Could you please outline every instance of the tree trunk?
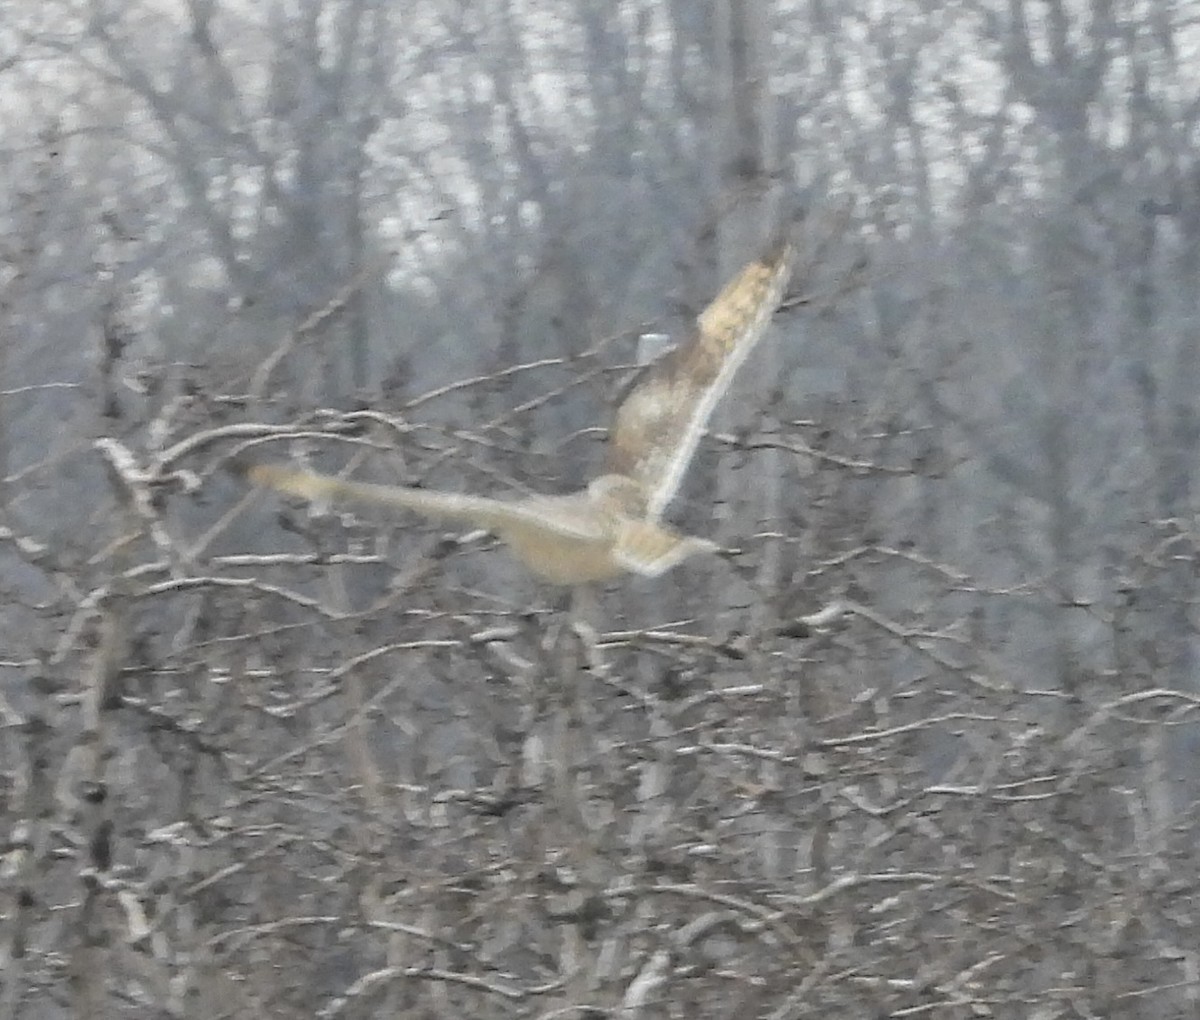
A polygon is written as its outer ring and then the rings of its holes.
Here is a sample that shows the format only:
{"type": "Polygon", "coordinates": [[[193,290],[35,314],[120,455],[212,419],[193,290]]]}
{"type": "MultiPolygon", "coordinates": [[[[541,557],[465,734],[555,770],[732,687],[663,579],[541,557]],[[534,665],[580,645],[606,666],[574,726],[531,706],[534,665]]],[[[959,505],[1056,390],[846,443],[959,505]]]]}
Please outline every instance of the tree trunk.
{"type": "MultiPolygon", "coordinates": [[[[718,269],[721,282],[730,279],[745,263],[759,255],[778,225],[782,207],[774,110],[769,81],[769,6],[761,0],[717,0],[714,9],[714,28],[718,126],[713,136],[718,182],[715,213],[718,269]]],[[[774,530],[781,506],[781,459],[776,451],[762,451],[746,464],[729,457],[717,476],[718,512],[724,522],[720,539],[728,545],[742,545],[753,532],[774,530]],[[743,537],[735,542],[733,530],[743,537]]],[[[772,341],[768,340],[737,377],[713,420],[713,432],[739,435],[758,430],[778,376],[779,357],[772,341]]],[[[757,580],[767,594],[778,586],[778,544],[770,543],[764,550],[757,580]]],[[[729,608],[750,601],[763,607],[764,599],[749,600],[721,574],[722,601],[729,608]]]]}

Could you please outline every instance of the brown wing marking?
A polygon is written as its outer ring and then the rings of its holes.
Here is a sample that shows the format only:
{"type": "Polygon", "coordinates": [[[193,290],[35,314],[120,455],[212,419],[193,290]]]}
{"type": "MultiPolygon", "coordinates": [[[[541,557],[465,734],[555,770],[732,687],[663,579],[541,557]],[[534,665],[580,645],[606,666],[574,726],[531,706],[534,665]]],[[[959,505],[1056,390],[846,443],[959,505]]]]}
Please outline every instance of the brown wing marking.
{"type": "Polygon", "coordinates": [[[734,374],[764,332],[783,294],[791,267],[794,247],[785,241],[775,246],[767,256],[746,266],[703,311],[691,336],[658,362],[618,409],[612,434],[607,471],[631,477],[642,488],[647,516],[656,518],[675,494],[712,410],[729,385],[734,374]]]}

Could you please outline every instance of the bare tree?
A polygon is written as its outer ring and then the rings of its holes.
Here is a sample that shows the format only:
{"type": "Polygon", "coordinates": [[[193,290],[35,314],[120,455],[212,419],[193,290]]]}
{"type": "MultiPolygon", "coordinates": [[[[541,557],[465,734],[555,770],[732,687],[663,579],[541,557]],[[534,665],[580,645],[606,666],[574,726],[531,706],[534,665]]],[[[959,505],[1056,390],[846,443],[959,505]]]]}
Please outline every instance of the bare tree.
{"type": "Polygon", "coordinates": [[[1200,203],[1189,5],[1027,2],[507,4],[330,0],[302,5],[57,3],[0,5],[0,119],[0,821],[0,1015],[9,1016],[995,1016],[1193,1016],[1200,993],[1196,850],[1195,372],[1200,203]],[[765,527],[739,507],[723,526],[738,554],[606,589],[590,642],[563,628],[560,606],[484,538],[381,514],[323,513],[250,494],[225,468],[245,454],[412,487],[515,493],[567,491],[599,465],[604,415],[638,379],[640,334],[683,331],[745,236],[766,228],[772,186],[844,215],[848,240],[825,253],[829,279],[790,295],[775,325],[775,363],[742,394],[745,413],[701,439],[695,492],[672,523],[705,535],[716,478],[736,503],[776,499],[765,527]]]}

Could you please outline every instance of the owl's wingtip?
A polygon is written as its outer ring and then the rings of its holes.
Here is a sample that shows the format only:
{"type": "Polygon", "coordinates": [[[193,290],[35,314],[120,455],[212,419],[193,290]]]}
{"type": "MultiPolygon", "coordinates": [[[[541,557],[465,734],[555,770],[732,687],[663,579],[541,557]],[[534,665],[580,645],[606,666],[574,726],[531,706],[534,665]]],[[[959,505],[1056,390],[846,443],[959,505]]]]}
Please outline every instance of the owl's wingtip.
{"type": "Polygon", "coordinates": [[[224,467],[228,473],[239,479],[254,483],[254,474],[260,466],[253,458],[243,452],[231,456],[225,460],[224,467]]]}
{"type": "Polygon", "coordinates": [[[295,482],[296,472],[281,465],[257,462],[250,458],[238,455],[231,458],[227,463],[227,468],[234,476],[251,485],[266,488],[282,489],[295,482]]]}

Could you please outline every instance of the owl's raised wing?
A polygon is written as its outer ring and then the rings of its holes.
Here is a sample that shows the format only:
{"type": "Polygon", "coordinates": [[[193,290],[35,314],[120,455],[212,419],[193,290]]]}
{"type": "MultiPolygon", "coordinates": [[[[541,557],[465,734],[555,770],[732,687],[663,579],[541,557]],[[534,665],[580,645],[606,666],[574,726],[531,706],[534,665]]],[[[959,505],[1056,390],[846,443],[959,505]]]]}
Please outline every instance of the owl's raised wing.
{"type": "Polygon", "coordinates": [[[643,494],[645,515],[657,519],[676,492],[715,405],[728,388],[735,373],[765,331],[787,285],[794,254],[791,242],[777,243],[768,254],[745,267],[700,315],[691,335],[656,363],[618,409],[611,435],[606,471],[634,479],[643,494]]]}

